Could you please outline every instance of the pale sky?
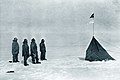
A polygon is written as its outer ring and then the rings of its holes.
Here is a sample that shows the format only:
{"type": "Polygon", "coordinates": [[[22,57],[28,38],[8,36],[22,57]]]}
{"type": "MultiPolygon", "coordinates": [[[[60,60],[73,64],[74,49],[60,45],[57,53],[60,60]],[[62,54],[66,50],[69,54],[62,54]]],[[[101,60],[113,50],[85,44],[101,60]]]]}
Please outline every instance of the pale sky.
{"type": "Polygon", "coordinates": [[[25,32],[29,32],[29,30],[31,30],[36,33],[40,31],[40,32],[49,33],[64,33],[78,32],[89,31],[92,26],[92,24],[88,24],[90,19],[89,18],[90,16],[94,11],[95,15],[95,25],[96,31],[114,31],[119,30],[120,22],[120,1],[118,0],[0,0],[0,31],[3,32],[21,32],[21,31],[25,32]]]}

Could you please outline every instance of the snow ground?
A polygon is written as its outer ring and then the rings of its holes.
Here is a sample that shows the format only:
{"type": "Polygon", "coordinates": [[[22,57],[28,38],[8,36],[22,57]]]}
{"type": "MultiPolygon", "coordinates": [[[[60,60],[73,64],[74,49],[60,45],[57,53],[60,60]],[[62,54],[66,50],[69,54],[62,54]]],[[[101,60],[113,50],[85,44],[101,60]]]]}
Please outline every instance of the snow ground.
{"type": "Polygon", "coordinates": [[[0,61],[0,77],[1,75],[0,80],[97,80],[120,80],[120,75],[119,77],[120,71],[120,62],[116,60],[117,61],[111,61],[103,62],[105,61],[99,62],[93,62],[83,61],[85,60],[81,57],[75,56],[66,56],[63,58],[55,59],[51,59],[46,61],[42,61],[42,64],[31,64],[31,59],[28,60],[29,66],[23,66],[23,61],[22,61],[18,63],[10,63],[7,61],[0,61]],[[16,72],[14,73],[5,73],[10,70],[14,70],[16,72]]]}

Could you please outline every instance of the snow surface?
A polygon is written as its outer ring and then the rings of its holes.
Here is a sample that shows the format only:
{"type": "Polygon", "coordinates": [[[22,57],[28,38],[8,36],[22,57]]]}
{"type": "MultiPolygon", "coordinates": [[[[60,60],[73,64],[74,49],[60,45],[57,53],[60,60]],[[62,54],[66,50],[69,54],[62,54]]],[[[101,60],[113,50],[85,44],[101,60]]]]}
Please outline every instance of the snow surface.
{"type": "Polygon", "coordinates": [[[116,60],[117,61],[110,61],[104,62],[106,61],[98,62],[100,61],[94,62],[89,62],[84,60],[84,58],[77,56],[66,56],[63,58],[53,59],[49,59],[46,61],[42,61],[42,64],[33,64],[31,63],[31,59],[30,57],[28,61],[29,65],[30,66],[23,66],[23,61],[22,61],[18,63],[10,63],[7,61],[0,61],[0,80],[120,80],[120,75],[119,77],[120,71],[120,62],[116,60]],[[5,73],[10,70],[14,70],[16,72],[14,73],[5,73]]]}

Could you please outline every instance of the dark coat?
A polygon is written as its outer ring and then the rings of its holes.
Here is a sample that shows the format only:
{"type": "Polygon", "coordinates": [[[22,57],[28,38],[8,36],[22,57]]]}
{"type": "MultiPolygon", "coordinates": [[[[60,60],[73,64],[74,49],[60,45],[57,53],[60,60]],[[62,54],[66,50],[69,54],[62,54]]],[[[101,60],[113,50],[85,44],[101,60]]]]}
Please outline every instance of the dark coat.
{"type": "Polygon", "coordinates": [[[23,43],[22,48],[22,56],[26,56],[29,57],[29,47],[27,43],[23,43]]]}
{"type": "Polygon", "coordinates": [[[35,42],[31,42],[30,48],[31,52],[31,55],[33,55],[37,53],[37,46],[35,42]]]}
{"type": "Polygon", "coordinates": [[[42,52],[46,52],[46,48],[44,43],[42,41],[39,46],[40,46],[40,51],[42,52]]]}
{"type": "Polygon", "coordinates": [[[13,56],[14,54],[18,54],[19,52],[19,45],[17,41],[13,40],[12,47],[12,52],[13,56]]]}

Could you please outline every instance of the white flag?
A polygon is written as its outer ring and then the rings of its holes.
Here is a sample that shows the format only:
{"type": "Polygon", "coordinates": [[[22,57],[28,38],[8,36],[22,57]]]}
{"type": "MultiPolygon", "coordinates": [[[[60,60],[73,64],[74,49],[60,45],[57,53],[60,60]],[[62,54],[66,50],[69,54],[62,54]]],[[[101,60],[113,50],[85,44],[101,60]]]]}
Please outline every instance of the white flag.
{"type": "Polygon", "coordinates": [[[94,19],[92,19],[88,22],[91,23],[93,24],[94,23],[94,19]]]}

